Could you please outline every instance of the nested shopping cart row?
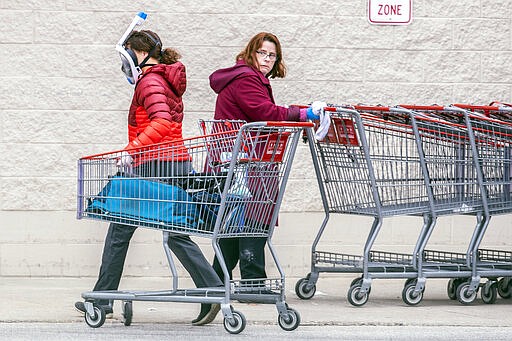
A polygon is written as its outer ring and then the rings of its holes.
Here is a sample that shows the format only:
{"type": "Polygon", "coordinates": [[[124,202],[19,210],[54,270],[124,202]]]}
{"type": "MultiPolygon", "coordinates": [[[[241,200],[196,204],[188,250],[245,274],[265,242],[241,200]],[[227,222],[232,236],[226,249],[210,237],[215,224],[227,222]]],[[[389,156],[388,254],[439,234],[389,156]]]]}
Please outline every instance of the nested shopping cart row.
{"type": "MultiPolygon", "coordinates": [[[[401,105],[396,107],[368,106],[331,106],[325,109],[330,115],[331,124],[325,137],[317,141],[311,131],[307,135],[325,212],[325,216],[312,246],[311,272],[296,283],[296,293],[300,298],[308,299],[314,296],[320,272],[340,272],[361,274],[351,283],[347,296],[350,303],[359,307],[367,302],[373,278],[406,278],[402,294],[403,300],[410,305],[416,305],[422,300],[427,278],[450,278],[447,290],[450,298],[466,303],[473,302],[481,286],[483,301],[493,303],[498,293],[503,297],[511,297],[512,251],[481,249],[480,245],[492,215],[509,213],[512,205],[510,200],[512,124],[501,117],[510,115],[512,108],[505,106],[493,106],[489,108],[462,105],[432,106],[401,105]],[[374,217],[361,255],[322,251],[317,248],[331,215],[339,213],[374,217]],[[375,250],[374,245],[386,218],[405,215],[422,217],[423,223],[412,252],[400,253],[375,250]],[[466,252],[451,252],[427,249],[428,242],[435,228],[438,216],[469,215],[476,218],[466,252]],[[487,279],[486,284],[481,284],[482,277],[487,279]]],[[[341,226],[337,229],[342,233],[349,226],[341,226]]]]}
{"type": "Polygon", "coordinates": [[[124,325],[131,324],[133,311],[132,307],[133,301],[183,302],[220,304],[224,319],[224,327],[229,333],[238,334],[245,328],[246,320],[242,313],[233,309],[229,302],[233,300],[249,300],[261,303],[275,304],[278,312],[278,324],[285,330],[294,330],[300,323],[300,316],[297,311],[289,307],[285,300],[285,276],[271,241],[298,141],[304,128],[312,127],[312,123],[281,122],[200,121],[201,135],[181,140],[152,145],[130,151],[133,161],[128,167],[120,162],[125,152],[118,151],[83,157],[78,161],[78,217],[143,227],[163,232],[163,246],[172,277],[172,287],[161,291],[95,291],[82,293],[86,305],[85,321],[92,327],[100,327],[105,321],[105,310],[94,302],[100,300],[122,300],[124,325]],[[185,288],[178,283],[178,272],[167,241],[175,235],[186,235],[209,239],[224,273],[224,287],[185,288]],[[266,237],[270,251],[279,273],[279,277],[247,280],[231,280],[219,244],[220,239],[235,237],[266,237]],[[178,169],[177,165],[188,165],[188,169],[178,169]]]}

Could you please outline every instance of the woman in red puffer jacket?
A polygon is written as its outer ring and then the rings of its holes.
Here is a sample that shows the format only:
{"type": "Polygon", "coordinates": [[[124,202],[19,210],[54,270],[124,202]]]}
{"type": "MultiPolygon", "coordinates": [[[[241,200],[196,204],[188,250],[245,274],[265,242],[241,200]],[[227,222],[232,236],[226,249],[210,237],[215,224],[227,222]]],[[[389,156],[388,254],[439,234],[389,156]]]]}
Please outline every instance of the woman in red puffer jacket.
{"type": "MultiPolygon", "coordinates": [[[[183,103],[182,96],[186,89],[186,75],[185,66],[177,60],[179,56],[176,51],[166,48],[166,53],[162,56],[163,62],[167,60],[170,64],[158,64],[144,67],[144,71],[137,83],[129,111],[128,122],[128,134],[129,142],[125,149],[131,154],[135,153],[146,145],[164,142],[178,141],[182,140],[183,103]]],[[[172,156],[172,161],[182,161],[191,159],[184,147],[172,156]]],[[[144,155],[144,159],[137,162],[147,161],[152,156],[144,155]]],[[[166,156],[159,155],[159,160],[165,160],[166,156]]]]}
{"type": "MultiPolygon", "coordinates": [[[[166,178],[189,174],[192,170],[191,159],[183,143],[182,136],[183,105],[182,96],[186,89],[186,75],[185,66],[179,61],[180,55],[175,50],[168,48],[162,50],[161,41],[157,34],[151,31],[134,31],[124,44],[143,71],[137,81],[128,117],[128,127],[129,143],[124,149],[119,165],[132,168],[134,173],[142,177],[166,178]],[[144,149],[149,145],[163,142],[172,143],[173,153],[149,153],[144,149]]],[[[137,227],[111,222],[105,241],[99,277],[93,291],[117,290],[119,285],[130,240],[137,227]]],[[[170,248],[189,273],[197,287],[209,287],[222,286],[222,282],[204,256],[197,244],[186,235],[171,235],[168,242],[170,248]]],[[[219,305],[202,304],[200,315],[191,323],[199,325],[211,322],[220,309],[219,305]]],[[[108,301],[97,301],[96,304],[102,305],[107,313],[112,312],[112,307],[108,301]]],[[[84,302],[79,301],[74,304],[78,310],[85,312],[84,302]]]]}

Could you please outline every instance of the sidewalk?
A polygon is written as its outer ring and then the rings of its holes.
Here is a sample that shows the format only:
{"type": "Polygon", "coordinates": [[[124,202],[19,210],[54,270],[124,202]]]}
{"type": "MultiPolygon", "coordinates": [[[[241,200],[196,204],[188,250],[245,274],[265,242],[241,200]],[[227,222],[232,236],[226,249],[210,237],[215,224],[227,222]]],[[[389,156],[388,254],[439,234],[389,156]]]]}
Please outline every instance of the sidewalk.
{"type": "MultiPolygon", "coordinates": [[[[354,276],[321,274],[315,296],[309,300],[301,300],[295,295],[294,288],[297,278],[287,278],[287,304],[301,314],[301,325],[355,325],[468,326],[505,327],[512,326],[512,299],[502,299],[499,295],[495,304],[484,304],[479,296],[472,305],[463,305],[456,301],[449,300],[446,294],[447,279],[429,279],[427,283],[423,301],[418,306],[408,306],[402,301],[401,296],[404,280],[384,279],[373,281],[371,294],[367,303],[361,307],[354,307],[349,304],[346,298],[348,288],[354,276]]],[[[74,301],[81,299],[80,293],[91,289],[96,278],[22,278],[2,277],[0,281],[0,322],[83,322],[83,315],[73,308],[74,301]]],[[[188,324],[198,314],[199,304],[152,302],[133,302],[134,313],[133,321],[139,323],[181,323],[188,324]]],[[[277,311],[274,305],[254,304],[244,304],[233,301],[232,305],[246,316],[248,324],[277,324],[277,311]]],[[[160,290],[170,288],[171,282],[169,278],[122,278],[122,290],[160,290]]],[[[114,304],[114,316],[105,323],[120,323],[122,314],[120,302],[114,304]]],[[[214,323],[223,323],[220,313],[214,323]]],[[[182,286],[188,284],[186,279],[180,279],[182,286]]]]}

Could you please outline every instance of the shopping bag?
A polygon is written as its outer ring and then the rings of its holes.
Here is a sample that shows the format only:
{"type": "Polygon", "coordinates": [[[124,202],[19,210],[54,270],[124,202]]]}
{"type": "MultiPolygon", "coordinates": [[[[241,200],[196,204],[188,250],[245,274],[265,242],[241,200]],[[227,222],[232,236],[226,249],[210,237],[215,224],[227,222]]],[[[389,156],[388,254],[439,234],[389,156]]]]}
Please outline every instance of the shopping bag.
{"type": "Polygon", "coordinates": [[[191,228],[196,228],[203,223],[200,218],[197,206],[194,201],[186,191],[180,187],[156,181],[152,181],[120,176],[113,176],[104,188],[95,196],[89,198],[89,204],[85,212],[106,216],[124,218],[137,222],[150,222],[162,225],[166,225],[179,226],[191,228]]]}

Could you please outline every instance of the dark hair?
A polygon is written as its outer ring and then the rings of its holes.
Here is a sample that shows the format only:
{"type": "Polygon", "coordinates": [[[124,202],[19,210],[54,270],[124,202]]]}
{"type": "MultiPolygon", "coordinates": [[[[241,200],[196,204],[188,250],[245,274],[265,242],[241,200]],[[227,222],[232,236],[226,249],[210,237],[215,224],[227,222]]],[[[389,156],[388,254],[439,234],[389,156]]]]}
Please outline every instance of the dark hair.
{"type": "Polygon", "coordinates": [[[243,50],[236,56],[236,61],[243,60],[249,65],[258,70],[258,64],[256,55],[256,51],[260,49],[264,41],[268,41],[274,43],[276,46],[276,59],[274,65],[272,69],[268,75],[271,78],[284,78],[286,74],[286,67],[283,61],[282,54],[281,45],[278,38],[274,34],[266,32],[261,32],[252,37],[251,39],[243,50]]]}
{"type": "Polygon", "coordinates": [[[149,30],[142,30],[140,31],[133,31],[128,38],[125,44],[128,47],[134,50],[147,52],[152,54],[149,56],[155,58],[161,63],[166,64],[172,64],[178,61],[181,57],[180,53],[176,49],[168,48],[162,49],[162,45],[160,37],[154,32],[149,30]]]}

